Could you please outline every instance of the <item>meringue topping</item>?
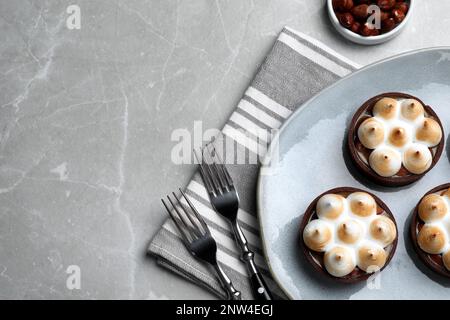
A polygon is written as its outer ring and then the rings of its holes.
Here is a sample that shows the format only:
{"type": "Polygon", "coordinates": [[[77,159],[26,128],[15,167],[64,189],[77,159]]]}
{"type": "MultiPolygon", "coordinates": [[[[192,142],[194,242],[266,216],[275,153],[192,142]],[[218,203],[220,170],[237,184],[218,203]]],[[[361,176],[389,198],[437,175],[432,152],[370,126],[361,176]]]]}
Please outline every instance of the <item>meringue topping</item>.
{"type": "Polygon", "coordinates": [[[406,169],[410,172],[416,174],[421,174],[428,170],[432,163],[432,155],[429,149],[425,146],[421,144],[413,144],[405,151],[404,156],[403,163],[406,169]]]}
{"type": "Polygon", "coordinates": [[[332,239],[332,232],[330,226],[325,222],[320,219],[316,219],[309,222],[305,228],[303,234],[303,239],[308,248],[314,251],[321,252],[325,251],[326,246],[331,243],[332,239]]]}
{"type": "Polygon", "coordinates": [[[368,243],[360,247],[358,251],[358,259],[359,257],[358,266],[359,268],[369,273],[372,273],[378,271],[383,268],[386,262],[387,256],[385,250],[381,246],[369,243],[368,243]]]}
{"type": "Polygon", "coordinates": [[[438,145],[440,142],[442,138],[442,131],[440,126],[438,122],[433,119],[429,118],[426,118],[416,132],[416,138],[427,145],[428,147],[432,147],[438,145]]]}
{"type": "Polygon", "coordinates": [[[336,277],[342,277],[352,272],[356,266],[355,260],[352,253],[350,249],[340,246],[336,246],[330,250],[325,253],[324,258],[324,264],[327,271],[332,275],[336,277]]]}
{"type": "Polygon", "coordinates": [[[316,212],[319,218],[334,219],[338,218],[344,210],[344,206],[345,198],[339,195],[333,194],[326,194],[319,199],[316,205],[316,212]]]}
{"type": "Polygon", "coordinates": [[[442,227],[431,225],[425,224],[421,229],[418,235],[418,243],[421,249],[430,254],[441,254],[446,246],[447,242],[445,231],[440,228],[442,227]]]}
{"type": "Polygon", "coordinates": [[[443,261],[443,263],[446,269],[450,271],[450,250],[448,250],[448,251],[444,253],[442,257],[443,261]]]}
{"type": "Polygon", "coordinates": [[[448,207],[444,198],[436,194],[429,194],[424,197],[421,201],[418,208],[418,213],[420,218],[425,222],[432,222],[437,220],[441,220],[445,216],[448,211],[448,207]]]}
{"type": "Polygon", "coordinates": [[[374,149],[384,141],[384,125],[373,117],[365,120],[363,122],[358,129],[358,137],[360,141],[366,148],[370,149],[374,149]]]}
{"type": "Polygon", "coordinates": [[[450,201],[450,188],[446,190],[443,195],[444,196],[448,197],[450,201]]]}
{"type": "Polygon", "coordinates": [[[424,108],[423,106],[420,102],[415,99],[407,99],[402,102],[401,107],[401,113],[403,117],[409,120],[413,121],[424,115],[424,108]]]}
{"type": "Polygon", "coordinates": [[[397,115],[398,103],[396,99],[386,97],[381,99],[374,105],[373,110],[373,115],[378,116],[387,120],[392,119],[397,115]]]}
{"type": "Polygon", "coordinates": [[[353,244],[357,242],[361,237],[363,233],[363,229],[360,223],[354,220],[347,220],[338,225],[337,234],[339,239],[343,242],[349,244],[353,244]]]}
{"type": "Polygon", "coordinates": [[[392,243],[395,239],[397,235],[396,227],[392,220],[384,216],[379,216],[371,222],[370,227],[370,233],[373,238],[381,243],[385,247],[392,243]]]}
{"type": "Polygon", "coordinates": [[[377,214],[377,204],[373,196],[366,192],[358,191],[345,196],[329,193],[320,197],[316,205],[316,212],[317,218],[308,222],[303,232],[303,239],[306,246],[313,251],[324,252],[324,262],[325,268],[332,276],[341,277],[352,272],[358,263],[359,249],[365,245],[374,250],[374,261],[363,260],[364,271],[369,272],[377,271],[369,268],[373,264],[381,268],[385,263],[388,252],[384,248],[393,243],[397,236],[396,225],[390,217],[377,214]],[[380,247],[384,254],[379,252],[380,247]]]}
{"type": "MultiPolygon", "coordinates": [[[[433,164],[433,154],[431,150],[426,151],[423,147],[430,148],[437,146],[443,140],[443,131],[438,122],[427,114],[424,105],[416,99],[393,98],[385,97],[377,101],[371,111],[373,116],[366,119],[359,125],[356,133],[359,141],[369,152],[358,150],[360,156],[380,177],[391,177],[398,174],[403,165],[402,175],[405,170],[412,174],[424,174],[433,164]],[[418,148],[420,144],[420,152],[414,155],[410,148],[418,148]]],[[[368,117],[366,112],[362,117],[368,117]]]]}
{"type": "Polygon", "coordinates": [[[377,205],[373,197],[367,193],[363,192],[355,192],[350,194],[347,199],[349,203],[351,211],[356,215],[362,217],[367,217],[376,214],[376,209],[377,205]]]}
{"type": "Polygon", "coordinates": [[[400,126],[397,126],[392,129],[389,135],[389,142],[393,145],[397,147],[402,147],[407,143],[409,142],[410,138],[407,133],[406,129],[400,126]]]}
{"type": "Polygon", "coordinates": [[[420,229],[417,235],[417,243],[422,250],[431,255],[441,255],[442,261],[446,269],[450,271],[450,202],[448,196],[450,192],[450,189],[445,189],[437,192],[426,194],[421,200],[417,208],[417,212],[419,219],[425,223],[418,223],[415,227],[420,229]]]}
{"type": "Polygon", "coordinates": [[[397,151],[389,147],[381,147],[376,149],[370,154],[369,159],[369,163],[371,168],[379,175],[385,177],[389,177],[394,175],[400,170],[402,162],[400,153],[397,151]]]}

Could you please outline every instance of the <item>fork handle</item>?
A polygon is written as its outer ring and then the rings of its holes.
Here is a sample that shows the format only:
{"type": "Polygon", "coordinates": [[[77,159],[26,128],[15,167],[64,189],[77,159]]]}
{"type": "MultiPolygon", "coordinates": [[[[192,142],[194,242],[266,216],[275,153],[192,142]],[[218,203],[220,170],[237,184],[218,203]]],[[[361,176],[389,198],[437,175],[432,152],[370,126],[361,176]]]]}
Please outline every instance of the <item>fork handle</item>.
{"type": "Polygon", "coordinates": [[[234,288],[231,281],[225,273],[218,263],[217,263],[213,265],[217,273],[222,286],[227,293],[227,299],[230,300],[241,300],[241,293],[234,288]]]}
{"type": "Polygon", "coordinates": [[[270,293],[267,289],[267,286],[262,276],[259,272],[253,274],[250,278],[251,284],[253,289],[253,293],[256,298],[256,300],[273,300],[273,299],[270,293]]]}
{"type": "Polygon", "coordinates": [[[254,261],[254,253],[248,248],[248,244],[236,218],[236,222],[232,223],[232,228],[234,232],[236,240],[241,249],[242,253],[241,260],[245,262],[250,278],[253,294],[256,300],[273,300],[273,298],[264,279],[258,269],[254,261]]]}

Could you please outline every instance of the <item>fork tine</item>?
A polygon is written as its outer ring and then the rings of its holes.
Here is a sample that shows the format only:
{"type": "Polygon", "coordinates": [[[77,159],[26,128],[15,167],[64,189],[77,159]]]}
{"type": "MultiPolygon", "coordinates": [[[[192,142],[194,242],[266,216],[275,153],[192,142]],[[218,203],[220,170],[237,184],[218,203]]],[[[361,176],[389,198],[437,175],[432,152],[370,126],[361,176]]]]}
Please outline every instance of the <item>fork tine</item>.
{"type": "Polygon", "coordinates": [[[214,164],[217,170],[221,176],[221,178],[224,182],[227,188],[229,189],[233,187],[233,182],[230,175],[216,149],[212,144],[208,144],[206,148],[213,149],[209,151],[214,161],[214,164]],[[211,146],[211,148],[208,147],[211,146]]]}
{"type": "Polygon", "coordinates": [[[210,234],[210,232],[209,228],[203,218],[199,213],[197,210],[186,195],[180,188],[179,190],[186,201],[194,213],[196,217],[200,223],[203,228],[205,233],[210,234]]]}
{"type": "MultiPolygon", "coordinates": [[[[184,227],[184,230],[189,233],[191,239],[190,243],[191,242],[194,240],[195,240],[195,236],[196,234],[192,232],[192,228],[189,225],[189,223],[184,216],[179,210],[175,204],[172,200],[168,194],[167,197],[169,201],[173,207],[184,227]]],[[[184,212],[184,207],[183,210],[184,212]]]]}
{"type": "Polygon", "coordinates": [[[202,151],[203,158],[207,161],[206,166],[211,176],[215,186],[218,190],[218,194],[222,194],[223,193],[225,188],[226,188],[218,173],[217,168],[215,168],[214,164],[215,164],[213,159],[212,159],[208,149],[207,145],[202,151]]]}
{"type": "MultiPolygon", "coordinates": [[[[233,187],[234,186],[233,181],[230,174],[225,165],[223,160],[221,158],[218,152],[215,152],[215,156],[216,155],[223,170],[225,176],[229,185],[233,187]]],[[[213,148],[215,150],[216,150],[214,146],[213,148]]]]}
{"type": "MultiPolygon", "coordinates": [[[[196,150],[194,148],[194,154],[198,162],[200,167],[200,171],[204,181],[207,191],[214,196],[218,193],[215,189],[214,185],[212,183],[211,178],[206,169],[205,166],[203,159],[203,152],[202,155],[201,160],[200,160],[196,150]]],[[[200,151],[202,151],[201,148],[200,151]]]]}
{"type": "MultiPolygon", "coordinates": [[[[192,231],[199,237],[201,237],[203,233],[197,222],[195,222],[192,216],[189,212],[185,206],[180,200],[175,193],[176,192],[172,192],[173,195],[177,201],[180,207],[184,209],[183,210],[185,214],[188,218],[192,225],[192,231]]],[[[196,209],[188,202],[188,203],[192,210],[196,209]]],[[[187,201],[187,197],[182,192],[183,196],[187,201]]],[[[179,189],[180,191],[182,190],[180,189],[179,189]]]]}
{"type": "Polygon", "coordinates": [[[207,144],[205,148],[210,159],[212,163],[212,167],[214,172],[215,172],[215,175],[220,183],[223,191],[229,191],[226,179],[221,169],[220,169],[213,152],[215,152],[215,150],[210,150],[209,146],[211,144],[207,144]]]}
{"type": "Polygon", "coordinates": [[[172,219],[175,225],[179,231],[185,243],[191,243],[190,238],[183,228],[179,223],[178,220],[169,208],[165,201],[162,198],[161,200],[168,213],[172,219]]]}

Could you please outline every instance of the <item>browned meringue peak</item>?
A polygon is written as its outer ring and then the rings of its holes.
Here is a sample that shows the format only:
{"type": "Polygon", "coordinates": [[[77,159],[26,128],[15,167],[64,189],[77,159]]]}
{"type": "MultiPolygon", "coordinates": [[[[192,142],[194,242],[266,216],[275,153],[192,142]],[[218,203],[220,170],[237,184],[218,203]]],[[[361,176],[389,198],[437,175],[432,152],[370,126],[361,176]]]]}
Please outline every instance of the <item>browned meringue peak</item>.
{"type": "Polygon", "coordinates": [[[424,197],[420,203],[418,209],[418,213],[420,218],[425,222],[431,222],[442,219],[447,214],[448,210],[446,202],[442,196],[435,194],[429,194],[424,197]]]}
{"type": "Polygon", "coordinates": [[[337,231],[337,235],[340,240],[345,243],[349,244],[353,244],[357,242],[361,237],[363,233],[363,229],[360,223],[354,220],[346,220],[338,225],[337,231]]]}
{"type": "Polygon", "coordinates": [[[383,177],[387,177],[394,176],[401,168],[402,161],[401,154],[397,151],[391,148],[385,147],[380,147],[375,150],[370,154],[369,159],[369,164],[372,169],[379,175],[383,177]]]}
{"type": "Polygon", "coordinates": [[[418,243],[421,249],[430,254],[440,254],[444,249],[447,243],[445,232],[440,227],[431,225],[424,225],[420,231],[418,235],[418,243]]]}
{"type": "Polygon", "coordinates": [[[450,188],[448,188],[443,194],[443,196],[445,196],[449,198],[450,200],[450,188]]]}
{"type": "Polygon", "coordinates": [[[450,250],[446,250],[448,251],[444,253],[442,257],[443,261],[443,263],[446,269],[450,271],[450,250]]]}
{"type": "Polygon", "coordinates": [[[402,147],[408,142],[410,138],[405,128],[399,126],[392,128],[392,129],[389,135],[389,142],[393,145],[397,147],[402,147]]]}
{"type": "Polygon", "coordinates": [[[417,129],[416,134],[416,138],[421,141],[425,142],[428,147],[432,147],[438,145],[440,142],[442,138],[442,131],[440,126],[438,122],[433,119],[429,118],[425,118],[421,126],[417,129]]]}
{"type": "Polygon", "coordinates": [[[367,217],[376,214],[376,209],[377,205],[374,199],[370,194],[363,192],[355,192],[350,194],[347,198],[351,210],[356,216],[367,217]]]}
{"type": "Polygon", "coordinates": [[[414,174],[421,174],[428,170],[432,164],[432,155],[429,149],[425,146],[421,144],[412,144],[405,152],[403,158],[403,163],[406,169],[410,172],[414,174]]]}
{"type": "Polygon", "coordinates": [[[331,243],[332,239],[332,232],[330,226],[325,222],[319,219],[316,219],[309,222],[305,228],[303,232],[303,239],[307,247],[314,251],[321,252],[325,251],[326,246],[331,243]]]}
{"type": "Polygon", "coordinates": [[[387,256],[386,252],[381,246],[369,243],[360,247],[358,251],[359,262],[358,263],[358,267],[366,272],[371,273],[378,271],[383,268],[386,262],[387,256]]]}
{"type": "Polygon", "coordinates": [[[319,199],[316,205],[316,212],[319,218],[331,219],[335,219],[339,217],[342,213],[344,209],[345,198],[339,195],[335,194],[326,194],[319,199]]]}
{"type": "Polygon", "coordinates": [[[384,125],[379,121],[373,117],[365,120],[361,124],[358,129],[358,137],[360,141],[366,148],[370,149],[374,149],[384,141],[384,135],[385,137],[384,129],[384,125]]]}
{"type": "Polygon", "coordinates": [[[325,253],[324,258],[324,264],[327,271],[332,275],[336,277],[342,277],[350,273],[355,269],[356,265],[354,258],[350,249],[340,246],[336,246],[330,250],[325,253]]]}
{"type": "Polygon", "coordinates": [[[415,99],[407,99],[402,102],[401,109],[401,113],[403,117],[409,120],[415,120],[424,115],[424,108],[422,104],[418,101],[415,99]]]}
{"type": "Polygon", "coordinates": [[[374,116],[378,116],[388,120],[393,118],[397,116],[398,103],[396,99],[386,97],[381,99],[375,104],[373,108],[373,112],[374,116]]]}
{"type": "Polygon", "coordinates": [[[396,228],[394,222],[386,216],[379,216],[371,222],[370,227],[370,233],[373,238],[382,243],[383,247],[385,247],[392,243],[395,239],[397,234],[396,228]]]}

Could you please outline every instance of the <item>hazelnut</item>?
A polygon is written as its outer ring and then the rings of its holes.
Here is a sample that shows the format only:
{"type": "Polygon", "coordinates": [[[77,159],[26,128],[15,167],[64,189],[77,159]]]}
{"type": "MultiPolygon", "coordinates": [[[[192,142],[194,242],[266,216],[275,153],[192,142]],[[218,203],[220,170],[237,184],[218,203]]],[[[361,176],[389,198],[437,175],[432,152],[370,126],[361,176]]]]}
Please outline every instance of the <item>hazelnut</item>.
{"type": "Polygon", "coordinates": [[[350,10],[354,5],[353,2],[353,0],[333,0],[333,8],[336,10],[341,11],[341,12],[350,10]]]}
{"type": "Polygon", "coordinates": [[[390,13],[389,12],[381,11],[380,16],[380,21],[382,22],[386,20],[390,17],[390,13]]]}
{"type": "Polygon", "coordinates": [[[342,11],[342,9],[340,5],[341,5],[340,2],[340,0],[332,0],[332,6],[335,12],[340,11],[342,11]]]}
{"type": "Polygon", "coordinates": [[[397,8],[393,10],[392,9],[392,14],[394,19],[396,23],[401,23],[405,18],[405,13],[399,9],[397,8]]]}
{"type": "Polygon", "coordinates": [[[364,36],[371,36],[374,29],[370,29],[369,25],[370,24],[367,23],[363,24],[360,30],[360,34],[364,36]]]}
{"type": "Polygon", "coordinates": [[[362,5],[358,5],[352,8],[351,12],[356,19],[363,20],[367,18],[368,16],[368,5],[366,4],[360,4],[362,5]]]}
{"type": "Polygon", "coordinates": [[[353,25],[354,21],[354,18],[352,14],[348,13],[343,13],[338,16],[338,18],[340,22],[345,28],[349,28],[353,25]]]}
{"type": "Polygon", "coordinates": [[[369,35],[373,36],[377,36],[380,35],[380,31],[378,29],[374,28],[375,29],[371,29],[371,34],[369,35]]]}
{"type": "Polygon", "coordinates": [[[401,10],[405,15],[408,12],[409,8],[408,4],[404,2],[399,2],[399,0],[395,6],[395,8],[401,10]]]}
{"type": "Polygon", "coordinates": [[[381,10],[390,10],[395,6],[396,2],[395,0],[378,0],[377,3],[381,10]]]}
{"type": "Polygon", "coordinates": [[[356,22],[353,23],[350,29],[352,31],[355,33],[359,33],[359,31],[361,27],[361,23],[360,23],[356,21],[356,22]]]}
{"type": "Polygon", "coordinates": [[[388,19],[382,22],[382,32],[385,33],[386,33],[392,30],[396,27],[396,24],[394,18],[388,18],[388,19]]]}

